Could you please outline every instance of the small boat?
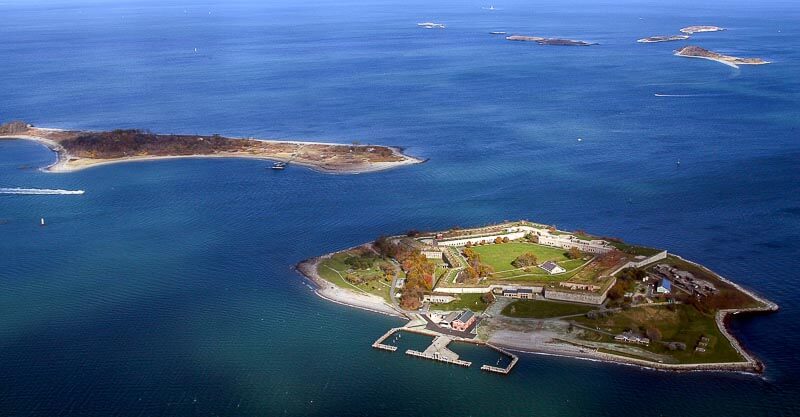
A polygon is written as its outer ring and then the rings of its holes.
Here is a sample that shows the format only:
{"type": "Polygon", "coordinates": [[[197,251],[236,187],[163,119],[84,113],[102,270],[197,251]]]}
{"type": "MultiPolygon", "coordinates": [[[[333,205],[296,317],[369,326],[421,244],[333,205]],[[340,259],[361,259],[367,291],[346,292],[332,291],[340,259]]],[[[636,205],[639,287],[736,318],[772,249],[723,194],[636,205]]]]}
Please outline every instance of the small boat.
{"type": "Polygon", "coordinates": [[[45,226],[45,219],[42,217],[40,221],[40,225],[43,226],[45,226]]]}
{"type": "Polygon", "coordinates": [[[276,162],[272,165],[271,169],[276,170],[284,170],[287,164],[286,162],[276,162]]]}
{"type": "Polygon", "coordinates": [[[504,35],[508,33],[505,31],[490,31],[492,32],[488,32],[492,35],[504,35]]]}

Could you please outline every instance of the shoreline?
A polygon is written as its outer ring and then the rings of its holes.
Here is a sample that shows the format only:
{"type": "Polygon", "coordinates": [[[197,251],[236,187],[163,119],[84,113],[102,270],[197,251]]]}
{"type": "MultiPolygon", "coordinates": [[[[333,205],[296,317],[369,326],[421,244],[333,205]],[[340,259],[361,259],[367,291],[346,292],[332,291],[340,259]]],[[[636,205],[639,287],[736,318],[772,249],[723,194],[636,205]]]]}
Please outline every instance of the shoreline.
{"type": "MultiPolygon", "coordinates": [[[[764,364],[745,349],[728,327],[730,320],[740,314],[761,314],[778,311],[780,307],[775,303],[714,272],[706,267],[677,255],[673,254],[677,258],[704,270],[750,297],[760,306],[720,310],[715,313],[715,321],[719,330],[741,357],[743,361],[731,362],[686,363],[664,363],[598,351],[596,348],[571,344],[567,341],[548,336],[545,342],[529,343],[514,337],[514,333],[526,334],[513,330],[491,331],[485,339],[478,337],[482,343],[495,345],[515,352],[553,356],[630,366],[657,371],[684,372],[737,372],[752,375],[758,375],[764,372],[764,364]]],[[[359,294],[336,285],[319,276],[316,271],[318,263],[341,250],[318,257],[307,259],[297,264],[295,269],[316,286],[315,292],[319,297],[337,304],[410,320],[410,318],[395,309],[381,298],[370,294],[359,294]]]]}
{"type": "MultiPolygon", "coordinates": [[[[140,162],[177,159],[223,158],[235,158],[250,159],[280,162],[285,162],[287,158],[273,155],[238,152],[223,152],[211,154],[171,155],[154,155],[134,156],[111,159],[97,159],[74,157],[61,145],[56,141],[45,137],[21,134],[0,135],[0,140],[26,140],[38,143],[56,153],[57,159],[51,164],[41,168],[42,172],[55,173],[71,173],[95,167],[131,162],[140,162]]],[[[390,149],[395,157],[401,158],[401,161],[369,162],[355,165],[331,166],[304,161],[292,160],[291,164],[305,167],[317,172],[328,174],[358,174],[382,171],[409,165],[425,163],[429,159],[423,159],[404,154],[403,148],[394,146],[383,146],[390,149]]],[[[296,141],[286,141],[262,139],[249,139],[272,144],[317,145],[336,147],[347,147],[351,145],[334,143],[296,141]]],[[[59,129],[36,128],[44,131],[61,132],[59,129]]],[[[229,138],[235,140],[245,138],[229,138]]]]}
{"type": "Polygon", "coordinates": [[[316,295],[328,301],[341,305],[390,316],[401,318],[408,319],[405,315],[395,309],[381,298],[371,294],[363,294],[340,287],[326,280],[318,275],[317,268],[319,262],[329,256],[329,255],[307,259],[302,261],[296,265],[294,269],[312,283],[316,287],[314,291],[316,295]]]}

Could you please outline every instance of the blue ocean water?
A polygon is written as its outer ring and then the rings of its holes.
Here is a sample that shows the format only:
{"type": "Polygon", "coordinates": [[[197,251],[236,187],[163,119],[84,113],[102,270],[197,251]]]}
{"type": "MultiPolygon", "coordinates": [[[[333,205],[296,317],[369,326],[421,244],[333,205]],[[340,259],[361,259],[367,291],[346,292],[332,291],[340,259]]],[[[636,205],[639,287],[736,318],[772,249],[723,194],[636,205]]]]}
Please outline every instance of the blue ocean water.
{"type": "MultiPolygon", "coordinates": [[[[0,141],[0,186],[87,190],[83,196],[0,196],[0,416],[116,415],[309,415],[332,416],[455,415],[488,416],[573,415],[791,415],[800,413],[796,347],[800,341],[796,260],[800,254],[800,50],[800,5],[790,2],[519,1],[496,2],[491,12],[483,2],[375,2],[137,1],[5,1],[0,4],[0,120],[24,119],[42,126],[83,129],[146,128],[154,131],[391,144],[431,160],[425,164],[367,175],[325,175],[294,166],[281,173],[266,171],[264,162],[239,160],[180,160],[111,165],[68,174],[47,174],[36,170],[55,159],[47,149],[25,141],[0,141]],[[321,301],[291,268],[299,260],[404,230],[471,226],[520,217],[666,248],[699,262],[781,304],[778,314],[737,319],[731,327],[767,368],[763,377],[718,373],[677,374],[528,354],[507,378],[370,349],[373,339],[401,321],[321,301]],[[732,55],[765,57],[772,65],[734,69],[713,62],[673,57],[670,51],[687,43],[636,44],[638,37],[672,33],[691,23],[729,27],[727,32],[696,35],[691,43],[732,55]],[[590,48],[559,48],[507,42],[488,31],[578,38],[601,43],[590,48]],[[446,22],[446,30],[418,30],[417,21],[446,22]]],[[[467,345],[463,353],[484,356],[467,345]]]]}

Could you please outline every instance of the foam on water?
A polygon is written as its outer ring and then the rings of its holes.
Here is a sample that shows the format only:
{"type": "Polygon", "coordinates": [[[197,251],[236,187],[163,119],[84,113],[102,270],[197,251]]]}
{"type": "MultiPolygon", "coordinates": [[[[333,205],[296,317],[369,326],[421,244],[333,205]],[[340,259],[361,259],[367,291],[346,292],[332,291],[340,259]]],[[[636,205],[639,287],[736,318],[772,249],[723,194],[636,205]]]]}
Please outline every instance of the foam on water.
{"type": "Polygon", "coordinates": [[[0,194],[28,195],[81,195],[86,192],[83,190],[74,190],[52,189],[21,188],[0,188],[0,194]]]}

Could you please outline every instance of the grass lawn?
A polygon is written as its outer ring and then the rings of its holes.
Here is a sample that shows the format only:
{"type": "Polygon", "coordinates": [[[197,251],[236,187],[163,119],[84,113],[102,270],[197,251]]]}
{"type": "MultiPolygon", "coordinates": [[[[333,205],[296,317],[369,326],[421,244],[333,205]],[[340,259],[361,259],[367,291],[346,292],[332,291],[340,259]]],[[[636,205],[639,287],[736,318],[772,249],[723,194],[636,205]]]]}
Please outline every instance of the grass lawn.
{"type": "Polygon", "coordinates": [[[459,310],[468,309],[477,312],[482,312],[487,308],[488,304],[482,301],[481,298],[482,294],[459,294],[460,299],[444,304],[430,304],[430,310],[459,310]]]}
{"type": "Polygon", "coordinates": [[[659,329],[662,335],[662,341],[673,341],[685,343],[688,348],[684,351],[670,351],[663,345],[659,343],[652,343],[646,347],[640,347],[658,354],[666,354],[675,358],[682,363],[737,362],[743,360],[718,329],[713,315],[704,315],[691,306],[687,305],[676,305],[675,311],[671,311],[665,306],[658,306],[638,307],[619,312],[609,317],[592,320],[585,317],[577,317],[575,321],[593,328],[597,326],[616,335],[628,329],[636,330],[653,326],[659,329]],[[705,335],[711,339],[706,353],[695,353],[694,348],[701,335],[705,335]]]}
{"type": "Polygon", "coordinates": [[[351,267],[343,262],[351,255],[344,253],[337,253],[330,258],[323,261],[318,265],[318,274],[323,278],[340,287],[358,292],[358,290],[379,296],[390,302],[389,295],[391,283],[387,282],[383,279],[383,274],[379,267],[380,261],[376,262],[371,269],[355,271],[355,273],[365,277],[373,278],[372,280],[358,285],[352,284],[344,279],[351,267]]]}
{"type": "Polygon", "coordinates": [[[598,308],[593,306],[538,300],[519,300],[510,304],[503,309],[502,314],[509,317],[528,318],[534,318],[543,319],[584,313],[598,308]]]}
{"type": "Polygon", "coordinates": [[[473,250],[480,255],[481,261],[493,267],[496,272],[506,271],[516,268],[510,263],[520,255],[529,252],[533,253],[536,257],[539,264],[549,260],[558,261],[563,261],[568,259],[565,255],[566,250],[530,243],[514,242],[493,244],[472,247],[473,250]]]}

